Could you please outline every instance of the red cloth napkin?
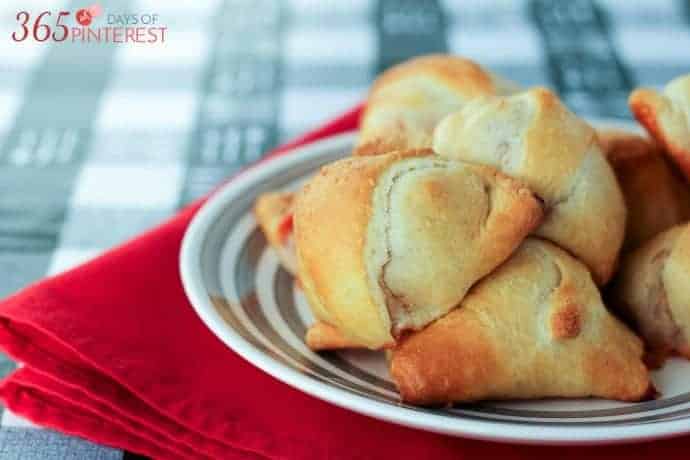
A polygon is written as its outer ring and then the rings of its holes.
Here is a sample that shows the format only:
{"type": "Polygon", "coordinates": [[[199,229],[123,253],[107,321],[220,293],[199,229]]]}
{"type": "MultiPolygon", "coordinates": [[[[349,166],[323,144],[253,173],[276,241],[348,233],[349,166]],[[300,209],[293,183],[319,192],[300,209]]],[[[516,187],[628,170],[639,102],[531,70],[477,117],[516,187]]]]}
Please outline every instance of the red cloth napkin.
{"type": "MultiPolygon", "coordinates": [[[[563,458],[687,458],[688,437],[643,445],[579,448],[532,447],[497,444],[443,436],[386,423],[341,409],[297,391],[263,373],[227,348],[201,323],[185,297],[178,272],[178,254],[185,229],[201,203],[196,203],[163,225],[75,269],[32,286],[0,303],[0,346],[25,365],[2,382],[0,396],[11,410],[37,423],[98,442],[159,458],[286,459],[324,459],[423,458],[446,459],[492,457],[520,459],[563,458]]],[[[355,128],[359,113],[356,109],[283,148],[279,152],[316,139],[355,128]]]]}

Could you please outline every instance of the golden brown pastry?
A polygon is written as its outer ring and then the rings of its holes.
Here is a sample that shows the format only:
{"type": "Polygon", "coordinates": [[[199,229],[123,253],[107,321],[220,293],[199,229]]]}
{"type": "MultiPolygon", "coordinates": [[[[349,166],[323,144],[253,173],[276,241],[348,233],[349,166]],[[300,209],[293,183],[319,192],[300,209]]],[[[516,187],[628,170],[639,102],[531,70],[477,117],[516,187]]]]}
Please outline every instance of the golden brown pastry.
{"type": "Polygon", "coordinates": [[[517,90],[517,85],[491,74],[472,61],[455,56],[445,55],[429,55],[406,61],[389,69],[380,75],[374,83],[369,94],[366,107],[360,122],[359,142],[355,149],[355,155],[365,155],[385,153],[395,150],[404,150],[431,146],[431,134],[436,124],[446,115],[460,109],[465,102],[476,97],[491,94],[506,94],[517,90]]]}
{"type": "Polygon", "coordinates": [[[260,195],[255,202],[254,210],[254,216],[272,248],[276,251],[283,267],[287,269],[293,276],[297,273],[293,234],[292,229],[292,220],[294,193],[290,192],[272,192],[260,195]]]}
{"type": "Polygon", "coordinates": [[[685,224],[670,229],[658,235],[624,258],[613,291],[613,305],[620,310],[622,314],[633,322],[653,355],[661,360],[670,353],[678,353],[690,359],[690,224],[685,224]]]}
{"type": "Polygon", "coordinates": [[[331,325],[322,321],[317,321],[308,328],[305,338],[305,341],[309,348],[315,351],[334,350],[352,348],[358,348],[359,345],[347,339],[338,329],[331,325]]]}
{"type": "Polygon", "coordinates": [[[659,148],[645,137],[619,130],[598,131],[598,137],[603,150],[616,175],[624,196],[628,212],[624,247],[632,250],[653,236],[673,226],[690,219],[690,187],[673,171],[659,148]]]}
{"type": "Polygon", "coordinates": [[[622,194],[612,170],[602,153],[594,131],[589,125],[569,111],[552,92],[543,88],[535,88],[512,96],[484,98],[470,102],[461,110],[445,118],[437,127],[434,134],[433,148],[440,156],[497,167],[504,173],[523,181],[545,202],[546,216],[542,225],[534,233],[551,241],[571,252],[588,266],[598,284],[605,284],[612,275],[624,236],[626,211],[622,194]]]}
{"type": "Polygon", "coordinates": [[[662,93],[650,88],[639,88],[632,92],[629,98],[629,105],[636,118],[647,130],[654,139],[665,147],[666,151],[684,173],[686,177],[690,179],[690,74],[676,78],[668,83],[662,93]]]}
{"type": "Polygon", "coordinates": [[[302,189],[296,201],[294,219],[299,278],[316,319],[336,327],[349,341],[374,349],[392,345],[401,332],[422,327],[457,305],[470,287],[507,258],[527,234],[539,224],[542,214],[541,204],[523,184],[499,173],[493,168],[438,157],[429,150],[416,150],[383,155],[346,158],[326,166],[302,189]]]}
{"type": "Polygon", "coordinates": [[[472,288],[459,307],[422,330],[411,334],[400,342],[391,353],[390,371],[404,402],[423,405],[496,399],[517,399],[559,397],[599,397],[635,402],[654,395],[647,369],[642,361],[643,347],[640,340],[605,309],[597,288],[584,265],[552,243],[529,237],[506,263],[472,288]]]}

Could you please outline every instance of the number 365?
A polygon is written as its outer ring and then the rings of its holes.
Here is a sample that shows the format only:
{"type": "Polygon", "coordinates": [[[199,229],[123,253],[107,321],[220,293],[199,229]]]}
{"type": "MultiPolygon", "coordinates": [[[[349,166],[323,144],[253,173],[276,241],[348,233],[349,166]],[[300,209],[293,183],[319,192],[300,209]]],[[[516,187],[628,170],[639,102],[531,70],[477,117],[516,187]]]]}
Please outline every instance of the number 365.
{"type": "MultiPolygon", "coordinates": [[[[55,30],[53,31],[50,25],[41,23],[44,17],[51,16],[51,11],[44,11],[39,14],[34,21],[31,30],[31,35],[33,39],[39,42],[43,42],[51,38],[57,42],[61,42],[68,38],[69,31],[68,27],[62,23],[62,19],[70,14],[68,11],[59,11],[55,24],[55,30]]],[[[21,30],[13,32],[11,36],[15,42],[20,42],[25,40],[30,34],[29,28],[30,14],[26,11],[21,11],[16,14],[16,19],[19,23],[21,30]]]]}

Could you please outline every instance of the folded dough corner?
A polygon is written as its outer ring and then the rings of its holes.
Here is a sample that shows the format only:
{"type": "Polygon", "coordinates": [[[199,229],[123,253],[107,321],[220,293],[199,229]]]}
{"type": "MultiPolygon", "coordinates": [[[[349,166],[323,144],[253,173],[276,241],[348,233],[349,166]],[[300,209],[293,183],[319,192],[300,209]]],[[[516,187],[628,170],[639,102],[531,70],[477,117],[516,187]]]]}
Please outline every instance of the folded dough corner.
{"type": "Polygon", "coordinates": [[[317,319],[335,326],[347,339],[373,349],[394,345],[395,337],[405,331],[419,329],[456,307],[471,286],[508,258],[520,243],[542,220],[541,204],[526,186],[489,167],[441,158],[427,148],[374,156],[362,156],[343,159],[325,167],[305,185],[296,199],[294,221],[298,268],[301,284],[317,319]]]}
{"type": "Polygon", "coordinates": [[[611,278],[624,236],[626,213],[625,203],[614,174],[602,152],[593,128],[569,111],[550,90],[535,88],[511,96],[481,98],[467,104],[460,111],[450,115],[440,122],[434,133],[433,150],[441,156],[494,166],[506,174],[524,181],[545,203],[547,215],[536,234],[571,252],[589,267],[596,282],[603,285],[611,278]]]}
{"type": "Polygon", "coordinates": [[[391,373],[404,401],[416,404],[432,404],[490,399],[518,399],[555,397],[599,397],[628,401],[646,400],[655,394],[648,373],[642,361],[643,349],[642,341],[606,310],[597,288],[584,265],[553,244],[534,238],[528,238],[508,261],[474,287],[458,308],[426,328],[402,340],[391,354],[391,373]]]}

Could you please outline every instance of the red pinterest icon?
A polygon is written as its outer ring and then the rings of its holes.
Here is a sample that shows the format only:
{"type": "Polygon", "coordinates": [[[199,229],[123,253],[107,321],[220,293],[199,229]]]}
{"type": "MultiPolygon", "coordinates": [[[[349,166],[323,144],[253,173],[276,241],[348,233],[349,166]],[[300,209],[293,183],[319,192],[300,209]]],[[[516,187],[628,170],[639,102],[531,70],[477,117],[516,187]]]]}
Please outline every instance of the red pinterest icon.
{"type": "Polygon", "coordinates": [[[76,14],[76,20],[80,25],[85,26],[89,26],[94,18],[102,14],[102,7],[97,3],[85,8],[79,9],[76,14]]]}
{"type": "Polygon", "coordinates": [[[76,15],[76,19],[79,24],[83,26],[87,26],[91,24],[92,20],[92,16],[90,12],[86,9],[81,9],[77,11],[76,15]]]}

